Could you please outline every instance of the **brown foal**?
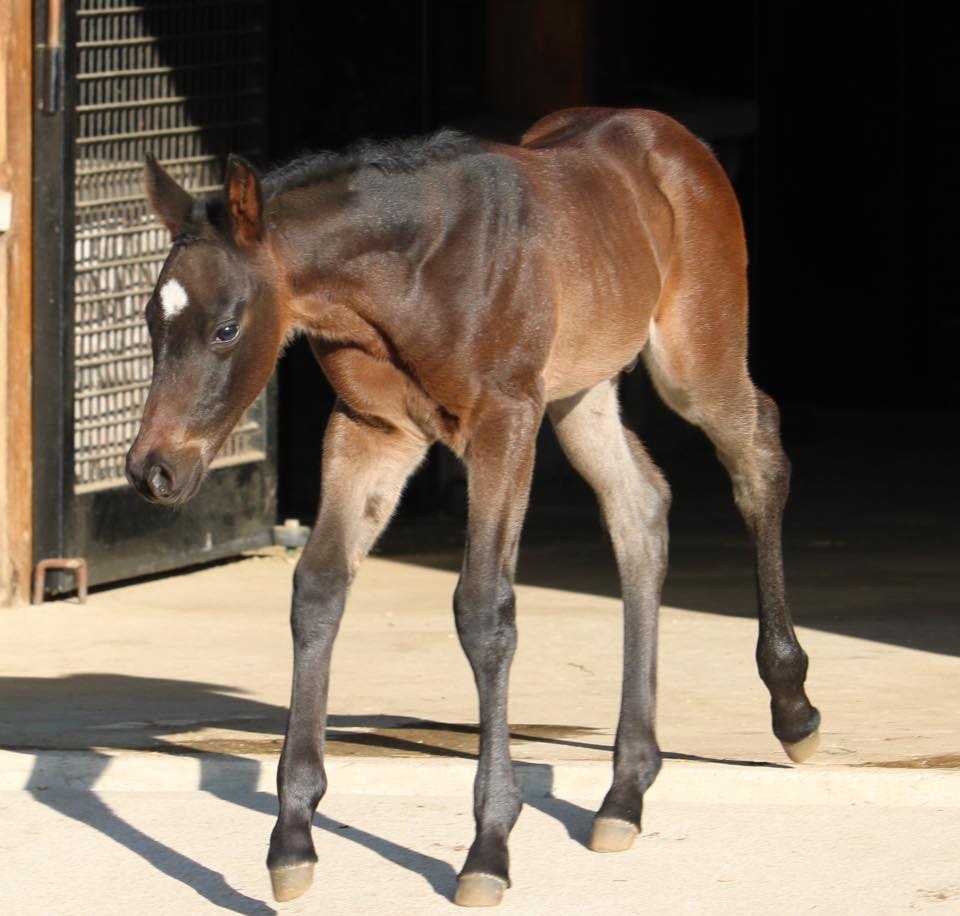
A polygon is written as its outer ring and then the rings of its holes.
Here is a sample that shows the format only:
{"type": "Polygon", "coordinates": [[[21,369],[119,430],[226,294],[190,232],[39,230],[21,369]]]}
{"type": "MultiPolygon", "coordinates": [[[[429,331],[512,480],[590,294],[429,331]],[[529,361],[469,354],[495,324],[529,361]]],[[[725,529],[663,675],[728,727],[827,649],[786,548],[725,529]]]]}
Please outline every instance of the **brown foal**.
{"type": "Polygon", "coordinates": [[[310,833],[313,813],[326,788],[323,755],[331,652],[353,574],[392,515],[405,483],[433,442],[442,442],[462,458],[468,470],[469,520],[462,572],[453,598],[457,631],[478,685],[481,738],[474,807],[477,832],[460,876],[455,901],[465,905],[494,905],[509,884],[507,839],[522,804],[510,761],[507,713],[508,674],[516,643],[513,580],[539,425],[547,412],[569,460],[593,487],[603,510],[619,566],[624,602],[624,674],[612,785],[594,821],[591,849],[626,850],[640,829],[642,798],[662,765],[654,725],[657,619],[667,553],[668,486],[636,438],[621,422],[616,388],[619,372],[641,354],[665,403],[709,435],[732,479],[735,498],[755,543],[760,622],[756,661],[771,696],[773,731],[796,762],[816,749],[819,717],[803,690],[808,661],[795,636],[785,595],[781,551],[781,521],[790,469],[780,443],[777,406],[752,384],[747,367],[746,251],[738,204],[725,174],[707,147],[670,118],[653,112],[579,109],[555,113],[532,126],[518,147],[479,142],[455,133],[307,157],[261,176],[241,159],[231,158],[223,197],[198,202],[150,158],[145,169],[149,197],[175,240],[146,310],[156,364],[141,429],[128,457],[128,477],[146,499],[175,506],[193,496],[224,438],[267,381],[286,339],[303,331],[338,396],[325,436],[319,517],[293,578],[294,675],[288,726],[278,777],[280,809],[267,857],[276,898],[291,899],[310,887],[316,855],[310,833]]]}

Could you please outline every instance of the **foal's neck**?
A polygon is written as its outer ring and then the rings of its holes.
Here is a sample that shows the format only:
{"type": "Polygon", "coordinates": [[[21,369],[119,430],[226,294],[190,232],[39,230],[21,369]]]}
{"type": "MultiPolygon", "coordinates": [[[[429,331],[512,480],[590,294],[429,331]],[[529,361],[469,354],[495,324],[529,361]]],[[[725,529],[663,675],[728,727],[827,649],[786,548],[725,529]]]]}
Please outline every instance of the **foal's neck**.
{"type": "Polygon", "coordinates": [[[334,308],[371,327],[402,352],[417,336],[437,341],[457,332],[457,327],[478,321],[477,316],[509,309],[515,297],[537,295],[517,279],[531,276],[528,260],[536,256],[537,247],[525,244],[538,225],[533,197],[527,182],[512,160],[493,149],[481,148],[455,160],[434,162],[413,171],[392,172],[369,168],[286,192],[268,201],[268,231],[274,240],[275,261],[284,279],[295,321],[305,329],[315,328],[319,319],[330,328],[334,308]]]}
{"type": "Polygon", "coordinates": [[[378,174],[358,176],[354,175],[285,193],[270,203],[270,223],[281,270],[285,273],[286,284],[296,297],[334,301],[366,312],[375,302],[406,297],[429,244],[432,229],[441,219],[439,201],[417,174],[378,174]]]}

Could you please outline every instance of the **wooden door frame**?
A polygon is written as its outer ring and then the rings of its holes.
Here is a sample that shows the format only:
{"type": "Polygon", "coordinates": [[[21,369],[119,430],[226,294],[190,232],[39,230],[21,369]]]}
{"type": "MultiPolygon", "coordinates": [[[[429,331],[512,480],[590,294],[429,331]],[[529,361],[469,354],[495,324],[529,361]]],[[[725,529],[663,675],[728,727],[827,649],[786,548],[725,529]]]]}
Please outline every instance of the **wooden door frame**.
{"type": "Polygon", "coordinates": [[[32,567],[32,408],[31,385],[32,339],[32,213],[33,41],[33,5],[31,0],[0,0],[0,193],[4,193],[11,208],[10,229],[0,234],[0,606],[11,606],[28,602],[32,567]]]}

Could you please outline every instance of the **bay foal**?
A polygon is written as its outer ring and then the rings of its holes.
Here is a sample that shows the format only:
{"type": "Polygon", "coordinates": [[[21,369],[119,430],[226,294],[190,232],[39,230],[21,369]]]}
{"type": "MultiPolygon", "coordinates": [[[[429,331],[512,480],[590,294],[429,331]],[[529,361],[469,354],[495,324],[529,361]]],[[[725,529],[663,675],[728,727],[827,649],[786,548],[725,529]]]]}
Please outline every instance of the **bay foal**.
{"type": "Polygon", "coordinates": [[[325,434],[320,515],[295,573],[292,615],[294,674],[287,734],[278,774],[280,810],[267,858],[276,898],[288,900],[308,889],[317,857],[311,837],[311,817],[326,788],[323,757],[331,653],[351,579],[395,509],[404,483],[435,441],[462,457],[468,470],[469,520],[462,572],[453,598],[457,631],[477,681],[481,735],[474,804],[476,835],[461,873],[455,900],[466,905],[496,904],[509,882],[507,838],[522,805],[508,753],[507,678],[516,643],[514,573],[533,466],[535,436],[546,412],[570,461],[592,486],[603,509],[619,567],[624,601],[624,673],[612,785],[596,817],[590,847],[601,852],[626,849],[640,828],[643,795],[662,765],[654,727],[657,616],[666,563],[668,487],[639,442],[620,422],[617,375],[640,354],[665,402],[709,436],[732,479],[735,498],[755,543],[760,622],[756,661],[771,695],[773,730],[792,759],[802,761],[816,749],[819,716],[803,692],[808,660],[797,641],[785,595],[781,554],[781,520],[790,469],[780,443],[777,408],[748,375],[746,257],[741,215],[730,184],[709,149],[674,121],[655,112],[578,109],[556,113],[535,124],[517,147],[483,143],[446,131],[426,140],[367,146],[300,159],[261,177],[239,157],[229,160],[223,197],[198,202],[149,158],[145,172],[149,198],[175,239],[146,310],[156,364],[140,432],[127,458],[129,480],[150,501],[176,505],[192,497],[224,438],[267,381],[286,339],[303,331],[338,396],[325,434]]]}

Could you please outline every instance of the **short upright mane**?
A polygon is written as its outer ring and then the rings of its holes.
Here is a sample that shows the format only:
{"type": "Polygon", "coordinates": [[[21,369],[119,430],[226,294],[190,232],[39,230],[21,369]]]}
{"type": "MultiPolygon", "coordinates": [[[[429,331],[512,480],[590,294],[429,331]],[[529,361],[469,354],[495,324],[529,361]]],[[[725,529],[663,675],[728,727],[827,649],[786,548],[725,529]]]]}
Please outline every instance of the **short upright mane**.
{"type": "Polygon", "coordinates": [[[478,150],[479,144],[475,138],[455,130],[442,130],[424,137],[379,141],[362,140],[338,152],[324,151],[301,156],[268,172],[263,178],[263,191],[268,199],[288,191],[334,179],[342,175],[371,167],[387,174],[412,173],[431,163],[451,160],[478,150]]]}

